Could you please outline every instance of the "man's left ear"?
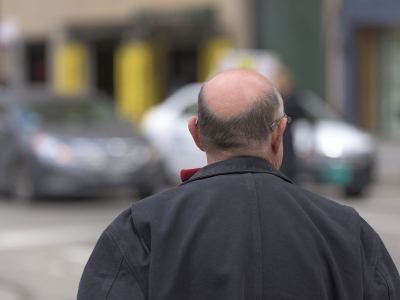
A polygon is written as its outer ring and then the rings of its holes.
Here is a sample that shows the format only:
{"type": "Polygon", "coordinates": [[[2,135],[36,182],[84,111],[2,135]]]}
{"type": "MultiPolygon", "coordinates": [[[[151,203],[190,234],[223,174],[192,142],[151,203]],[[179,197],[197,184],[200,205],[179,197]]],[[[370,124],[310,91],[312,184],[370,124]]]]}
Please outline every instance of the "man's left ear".
{"type": "Polygon", "coordinates": [[[272,146],[275,153],[278,153],[280,149],[281,146],[282,148],[282,144],[283,134],[286,128],[287,123],[287,119],[286,118],[282,118],[277,127],[273,133],[274,136],[272,137],[274,138],[272,146]]]}
{"type": "Polygon", "coordinates": [[[203,147],[201,145],[199,135],[199,129],[197,123],[198,118],[193,116],[191,117],[190,118],[188,124],[188,128],[191,135],[197,147],[202,151],[204,151],[203,147]]]}

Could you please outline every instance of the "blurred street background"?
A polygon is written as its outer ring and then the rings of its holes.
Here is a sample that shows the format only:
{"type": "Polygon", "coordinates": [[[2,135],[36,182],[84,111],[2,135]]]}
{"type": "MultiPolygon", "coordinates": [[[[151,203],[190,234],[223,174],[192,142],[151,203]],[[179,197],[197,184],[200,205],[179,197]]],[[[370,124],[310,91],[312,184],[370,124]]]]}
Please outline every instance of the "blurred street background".
{"type": "Polygon", "coordinates": [[[400,7],[399,1],[362,0],[11,0],[0,0],[0,300],[70,300],[75,298],[83,268],[98,238],[107,225],[132,203],[180,183],[180,170],[206,165],[205,155],[195,147],[187,130],[187,118],[197,114],[197,96],[202,82],[219,72],[234,68],[252,69],[268,77],[277,87],[285,101],[285,111],[293,120],[284,135],[285,158],[281,171],[301,186],[345,205],[353,206],[379,233],[400,269],[400,7]]]}

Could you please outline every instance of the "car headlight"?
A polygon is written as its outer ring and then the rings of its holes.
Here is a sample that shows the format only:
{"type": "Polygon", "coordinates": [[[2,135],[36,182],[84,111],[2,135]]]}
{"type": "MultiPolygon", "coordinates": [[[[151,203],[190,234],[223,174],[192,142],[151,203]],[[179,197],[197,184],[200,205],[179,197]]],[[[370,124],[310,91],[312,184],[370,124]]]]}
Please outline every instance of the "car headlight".
{"type": "Polygon", "coordinates": [[[344,146],[342,137],[334,135],[330,134],[332,135],[326,135],[320,136],[319,141],[319,147],[322,153],[326,156],[332,158],[337,158],[343,155],[344,151],[344,146]]]}
{"type": "Polygon", "coordinates": [[[141,145],[134,146],[131,152],[131,157],[133,162],[138,165],[143,165],[149,162],[151,163],[155,163],[156,162],[160,159],[160,155],[158,150],[153,146],[148,144],[145,144],[141,145]]]}
{"type": "Polygon", "coordinates": [[[113,138],[108,141],[106,146],[107,150],[108,153],[113,157],[120,157],[124,156],[127,152],[128,151],[128,147],[127,143],[124,139],[120,138],[113,138]]]}
{"type": "Polygon", "coordinates": [[[37,156],[41,160],[48,163],[55,163],[61,165],[66,165],[71,163],[73,157],[71,148],[66,144],[60,141],[55,138],[48,135],[42,134],[35,134],[30,141],[30,146],[32,150],[37,156]]]}

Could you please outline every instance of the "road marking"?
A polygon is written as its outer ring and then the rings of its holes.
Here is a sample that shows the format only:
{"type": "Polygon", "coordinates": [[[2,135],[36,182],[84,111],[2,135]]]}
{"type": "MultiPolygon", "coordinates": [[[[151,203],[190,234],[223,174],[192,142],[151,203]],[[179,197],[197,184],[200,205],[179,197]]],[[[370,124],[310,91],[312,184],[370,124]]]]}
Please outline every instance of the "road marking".
{"type": "Polygon", "coordinates": [[[17,250],[29,248],[38,248],[48,246],[67,244],[83,242],[95,242],[107,226],[103,223],[94,223],[90,224],[73,225],[63,226],[57,226],[49,228],[35,228],[12,230],[0,230],[0,251],[13,250],[17,250]]]}

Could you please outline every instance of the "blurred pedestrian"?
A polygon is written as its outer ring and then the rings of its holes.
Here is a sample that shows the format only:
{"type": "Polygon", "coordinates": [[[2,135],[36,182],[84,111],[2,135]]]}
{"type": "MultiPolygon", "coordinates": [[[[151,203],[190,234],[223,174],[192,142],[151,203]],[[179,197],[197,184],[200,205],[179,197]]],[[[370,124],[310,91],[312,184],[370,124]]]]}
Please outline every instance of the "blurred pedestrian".
{"type": "Polygon", "coordinates": [[[199,95],[199,115],[189,119],[189,130],[197,146],[206,152],[208,165],[201,169],[185,170],[181,173],[183,183],[178,187],[137,202],[119,216],[102,234],[85,268],[79,287],[78,300],[107,299],[175,299],[221,300],[250,299],[298,299],[310,300],[333,299],[400,299],[400,277],[390,256],[378,235],[351,207],[343,206],[300,188],[279,171],[283,156],[282,135],[290,119],[284,112],[282,99],[274,86],[262,75],[249,70],[232,70],[217,75],[203,86],[199,95]]]}
{"type": "MultiPolygon", "coordinates": [[[[301,96],[295,88],[293,77],[288,70],[282,69],[278,74],[275,80],[275,84],[284,101],[284,107],[286,114],[291,117],[293,123],[300,119],[308,119],[306,113],[300,104],[301,100],[301,96]]],[[[291,179],[296,181],[296,177],[299,171],[294,148],[294,136],[290,124],[286,129],[283,136],[283,143],[284,153],[282,165],[280,169],[281,172],[291,179]]]]}

